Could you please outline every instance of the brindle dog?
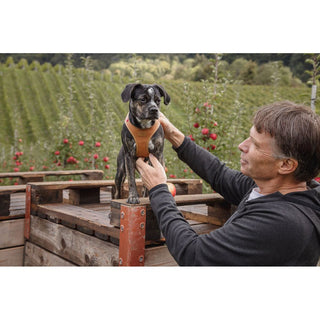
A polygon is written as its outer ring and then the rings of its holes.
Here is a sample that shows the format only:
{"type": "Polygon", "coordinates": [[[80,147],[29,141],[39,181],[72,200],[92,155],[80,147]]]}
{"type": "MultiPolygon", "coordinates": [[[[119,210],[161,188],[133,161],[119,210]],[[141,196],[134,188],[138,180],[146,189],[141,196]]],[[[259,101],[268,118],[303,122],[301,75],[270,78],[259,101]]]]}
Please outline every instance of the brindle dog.
{"type": "MultiPolygon", "coordinates": [[[[170,101],[170,97],[162,86],[155,84],[151,85],[147,84],[128,84],[123,91],[121,95],[123,102],[129,102],[129,112],[126,121],[131,123],[134,127],[142,130],[146,130],[152,127],[158,120],[160,107],[161,97],[164,97],[164,102],[167,106],[170,101]]],[[[135,181],[135,171],[137,156],[137,146],[136,141],[125,122],[121,133],[122,145],[117,160],[117,171],[115,179],[115,191],[114,198],[117,199],[121,198],[121,194],[122,186],[127,175],[128,179],[129,196],[126,203],[135,204],[140,203],[137,189],[135,181]]],[[[164,167],[163,151],[164,145],[164,133],[161,124],[151,138],[146,148],[148,153],[152,153],[164,167]]],[[[146,161],[148,160],[146,154],[146,161]]]]}

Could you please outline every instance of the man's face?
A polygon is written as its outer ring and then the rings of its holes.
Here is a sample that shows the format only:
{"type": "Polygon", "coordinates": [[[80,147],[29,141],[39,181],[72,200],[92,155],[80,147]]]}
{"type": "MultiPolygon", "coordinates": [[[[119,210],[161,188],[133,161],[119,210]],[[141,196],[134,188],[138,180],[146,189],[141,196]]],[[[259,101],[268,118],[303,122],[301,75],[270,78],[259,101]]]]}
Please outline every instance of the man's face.
{"type": "Polygon", "coordinates": [[[255,180],[269,180],[276,177],[279,167],[281,159],[275,155],[280,153],[276,151],[275,140],[267,133],[258,133],[253,126],[250,131],[250,136],[245,140],[238,146],[241,152],[240,165],[241,163],[241,172],[255,180]]]}

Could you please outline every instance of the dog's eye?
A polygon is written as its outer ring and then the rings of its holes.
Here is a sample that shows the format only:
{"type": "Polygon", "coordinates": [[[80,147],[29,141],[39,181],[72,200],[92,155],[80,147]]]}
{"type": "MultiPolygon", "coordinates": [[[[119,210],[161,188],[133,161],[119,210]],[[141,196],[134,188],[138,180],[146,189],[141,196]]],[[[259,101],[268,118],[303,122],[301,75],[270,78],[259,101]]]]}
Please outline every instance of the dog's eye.
{"type": "Polygon", "coordinates": [[[143,98],[139,99],[142,103],[145,103],[146,102],[146,98],[143,98]]]}

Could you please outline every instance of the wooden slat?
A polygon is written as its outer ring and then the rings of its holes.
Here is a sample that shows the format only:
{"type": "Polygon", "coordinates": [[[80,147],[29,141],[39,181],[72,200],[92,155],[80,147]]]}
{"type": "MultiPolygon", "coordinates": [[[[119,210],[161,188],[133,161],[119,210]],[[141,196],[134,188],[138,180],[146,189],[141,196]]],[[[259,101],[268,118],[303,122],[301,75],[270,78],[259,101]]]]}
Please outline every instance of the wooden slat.
{"type": "Polygon", "coordinates": [[[0,249],[0,266],[23,266],[23,260],[24,250],[24,246],[21,246],[17,247],[4,249],[0,249]]]}
{"type": "Polygon", "coordinates": [[[0,248],[5,248],[22,245],[24,244],[24,219],[16,219],[12,220],[0,221],[0,248]]]}
{"type": "Polygon", "coordinates": [[[44,171],[24,172],[14,172],[0,173],[0,178],[14,178],[18,177],[27,178],[36,177],[57,176],[77,175],[81,175],[100,174],[104,172],[100,170],[62,170],[60,171],[44,171]]]}
{"type": "Polygon", "coordinates": [[[173,257],[171,255],[166,245],[162,245],[162,246],[150,248],[146,248],[145,251],[145,266],[177,266],[177,264],[173,257]]]}
{"type": "Polygon", "coordinates": [[[76,265],[46,250],[34,244],[27,241],[25,247],[24,267],[25,266],[74,266],[76,265]]]}
{"type": "Polygon", "coordinates": [[[114,185],[114,181],[112,180],[87,180],[83,181],[65,181],[43,182],[33,182],[29,184],[31,184],[33,188],[35,188],[39,190],[58,190],[71,189],[84,188],[82,189],[89,188],[106,187],[114,185]]]}
{"type": "Polygon", "coordinates": [[[10,194],[18,192],[24,192],[26,188],[26,186],[24,185],[12,185],[8,186],[0,186],[0,195],[5,194],[10,194]]]}
{"type": "Polygon", "coordinates": [[[53,218],[60,219],[69,223],[75,224],[78,226],[85,227],[98,232],[102,234],[111,236],[119,239],[119,229],[113,226],[109,222],[108,211],[107,206],[105,212],[96,211],[77,206],[66,204],[62,204],[53,204],[37,205],[37,213],[45,214],[53,218]]]}
{"type": "Polygon", "coordinates": [[[29,241],[77,265],[90,266],[113,266],[119,264],[118,256],[119,254],[119,248],[111,243],[66,227],[35,216],[31,216],[31,228],[29,241]]]}
{"type": "Polygon", "coordinates": [[[209,208],[205,205],[191,205],[187,206],[182,206],[178,207],[180,211],[186,219],[188,219],[195,220],[200,222],[207,223],[219,226],[221,226],[224,224],[225,220],[218,217],[210,216],[207,215],[208,209],[209,208]]]}
{"type": "MultiPolygon", "coordinates": [[[[216,193],[211,193],[213,194],[198,194],[178,195],[174,197],[175,201],[177,205],[183,205],[202,204],[211,204],[217,201],[224,201],[224,199],[220,194],[216,193]]],[[[113,199],[111,205],[113,205],[116,207],[120,207],[122,204],[127,205],[127,199],[113,199]]],[[[137,205],[145,205],[150,208],[150,202],[148,197],[144,197],[146,198],[140,198],[140,204],[137,205]]]]}

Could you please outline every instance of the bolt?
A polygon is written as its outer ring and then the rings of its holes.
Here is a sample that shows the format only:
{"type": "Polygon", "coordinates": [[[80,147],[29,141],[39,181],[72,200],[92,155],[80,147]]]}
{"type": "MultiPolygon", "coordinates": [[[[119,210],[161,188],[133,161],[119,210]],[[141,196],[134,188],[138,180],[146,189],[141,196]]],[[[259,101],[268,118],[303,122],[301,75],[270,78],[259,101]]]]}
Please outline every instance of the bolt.
{"type": "Polygon", "coordinates": [[[122,231],[124,230],[124,226],[122,224],[120,227],[121,232],[122,231]]]}
{"type": "Polygon", "coordinates": [[[141,211],[141,212],[142,217],[145,213],[145,210],[143,208],[141,211]]]}
{"type": "Polygon", "coordinates": [[[140,226],[141,229],[145,228],[144,227],[144,223],[141,223],[140,226]]]}
{"type": "Polygon", "coordinates": [[[121,212],[120,217],[121,215],[121,219],[123,219],[125,214],[123,213],[125,212],[121,212]]]}
{"type": "Polygon", "coordinates": [[[143,256],[139,256],[139,262],[142,263],[144,259],[144,257],[143,256]]]}
{"type": "Polygon", "coordinates": [[[119,260],[119,265],[122,265],[123,263],[123,261],[121,257],[119,260]]]}

